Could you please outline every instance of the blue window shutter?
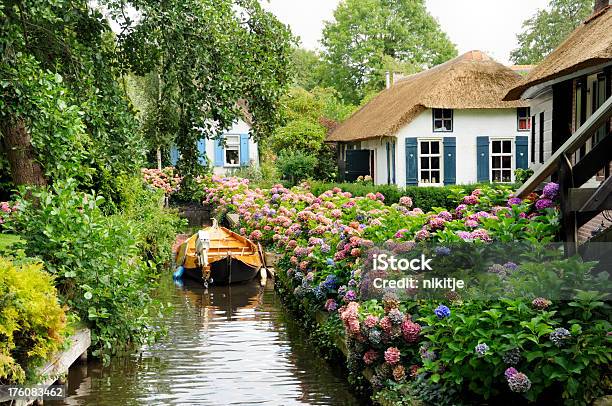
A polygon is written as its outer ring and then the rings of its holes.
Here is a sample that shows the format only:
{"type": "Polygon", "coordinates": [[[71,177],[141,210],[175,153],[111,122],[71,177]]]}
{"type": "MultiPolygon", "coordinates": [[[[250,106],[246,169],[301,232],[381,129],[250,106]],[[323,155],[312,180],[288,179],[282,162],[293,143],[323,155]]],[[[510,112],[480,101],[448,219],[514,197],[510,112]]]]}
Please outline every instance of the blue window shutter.
{"type": "Polygon", "coordinates": [[[452,185],[456,184],[456,138],[452,137],[445,137],[443,141],[444,155],[444,185],[452,185]]]}
{"type": "Polygon", "coordinates": [[[396,170],[395,155],[395,151],[396,141],[393,141],[392,144],[392,184],[395,184],[396,182],[396,170]]]}
{"type": "Polygon", "coordinates": [[[489,136],[478,136],[477,139],[477,182],[486,182],[490,181],[489,154],[489,136]]]}
{"type": "Polygon", "coordinates": [[[198,154],[198,161],[200,165],[206,165],[207,161],[206,156],[206,139],[200,139],[197,144],[198,154]]]}
{"type": "Polygon", "coordinates": [[[214,166],[219,167],[223,167],[224,165],[224,147],[222,143],[224,139],[219,139],[215,141],[215,152],[214,156],[215,158],[214,162],[214,166]]]}
{"type": "Polygon", "coordinates": [[[388,142],[386,142],[386,156],[387,176],[387,184],[390,184],[391,182],[391,166],[390,147],[390,143],[388,142]]]}
{"type": "Polygon", "coordinates": [[[248,165],[250,160],[249,157],[249,135],[247,134],[241,134],[240,137],[240,165],[242,166],[246,166],[248,165]]]}
{"type": "Polygon", "coordinates": [[[528,146],[529,140],[528,136],[516,136],[516,168],[528,169],[528,146]]]}
{"type": "Polygon", "coordinates": [[[176,145],[172,145],[170,149],[170,161],[172,166],[176,166],[178,162],[179,158],[179,153],[178,149],[176,145]]]}
{"type": "Polygon", "coordinates": [[[417,138],[412,137],[410,138],[406,138],[406,186],[418,186],[418,161],[417,142],[417,138]]]}

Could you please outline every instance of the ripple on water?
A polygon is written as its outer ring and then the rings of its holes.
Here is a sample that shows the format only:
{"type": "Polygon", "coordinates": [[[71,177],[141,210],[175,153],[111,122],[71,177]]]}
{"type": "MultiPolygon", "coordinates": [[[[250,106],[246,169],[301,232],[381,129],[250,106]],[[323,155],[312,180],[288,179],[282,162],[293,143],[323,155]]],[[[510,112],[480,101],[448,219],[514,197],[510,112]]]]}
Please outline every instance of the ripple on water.
{"type": "Polygon", "coordinates": [[[270,284],[263,289],[255,282],[231,287],[214,287],[205,292],[198,285],[186,282],[183,288],[175,288],[167,279],[159,294],[174,305],[174,311],[164,322],[168,329],[168,335],[160,342],[142,349],[140,353],[127,357],[115,358],[107,368],[95,362],[72,367],[69,378],[69,397],[64,401],[50,404],[83,405],[224,405],[241,404],[258,405],[347,405],[358,404],[344,380],[322,360],[312,355],[316,351],[306,344],[294,325],[283,312],[270,284]]]}

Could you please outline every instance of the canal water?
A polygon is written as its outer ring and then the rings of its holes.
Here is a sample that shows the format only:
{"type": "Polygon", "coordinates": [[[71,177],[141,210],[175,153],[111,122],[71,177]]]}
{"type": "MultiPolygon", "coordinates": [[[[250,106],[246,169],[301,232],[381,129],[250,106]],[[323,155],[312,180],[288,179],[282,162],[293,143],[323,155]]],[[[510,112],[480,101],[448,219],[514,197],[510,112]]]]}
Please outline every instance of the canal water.
{"type": "Polygon", "coordinates": [[[160,294],[162,299],[173,304],[174,309],[165,322],[169,333],[158,343],[130,356],[114,358],[107,367],[96,361],[73,365],[68,378],[68,397],[62,402],[44,402],[56,405],[330,405],[359,405],[339,371],[334,371],[327,362],[317,356],[317,349],[306,342],[304,334],[284,311],[270,281],[264,289],[258,282],[228,287],[213,287],[205,292],[198,284],[186,281],[182,287],[175,286],[170,278],[165,278],[160,294]]]}

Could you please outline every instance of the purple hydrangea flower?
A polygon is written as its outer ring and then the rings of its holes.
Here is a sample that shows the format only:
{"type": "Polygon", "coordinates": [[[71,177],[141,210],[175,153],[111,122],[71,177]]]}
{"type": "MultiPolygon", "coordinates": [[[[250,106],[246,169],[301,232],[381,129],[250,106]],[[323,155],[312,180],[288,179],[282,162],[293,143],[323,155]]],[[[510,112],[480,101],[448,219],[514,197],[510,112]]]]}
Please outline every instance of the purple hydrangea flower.
{"type": "Polygon", "coordinates": [[[508,368],[507,368],[504,374],[506,378],[507,379],[508,379],[518,373],[518,372],[514,367],[510,367],[508,368]]]}
{"type": "Polygon", "coordinates": [[[531,387],[531,382],[525,373],[518,372],[508,377],[508,384],[511,390],[512,391],[518,393],[523,393],[528,391],[531,387]]]}
{"type": "Polygon", "coordinates": [[[333,299],[328,299],[325,304],[325,309],[329,312],[334,312],[336,309],[337,311],[338,306],[335,300],[333,299]]]}
{"type": "Polygon", "coordinates": [[[517,197],[512,197],[508,200],[507,204],[510,208],[511,207],[514,205],[519,205],[522,203],[522,199],[521,199],[517,197]]]}
{"type": "Polygon", "coordinates": [[[547,198],[542,198],[536,202],[535,206],[537,210],[545,210],[543,209],[554,207],[554,202],[551,200],[547,198]]]}
{"type": "Polygon", "coordinates": [[[450,310],[447,306],[440,304],[434,311],[435,315],[440,319],[442,319],[450,316],[451,315],[451,311],[450,310]]]}
{"type": "Polygon", "coordinates": [[[503,265],[503,266],[507,269],[511,271],[515,271],[518,267],[518,265],[516,263],[512,262],[508,262],[503,265]]]}
{"type": "Polygon", "coordinates": [[[549,182],[544,188],[543,191],[542,196],[552,200],[553,199],[558,195],[559,189],[559,184],[553,182],[549,182]]]}
{"type": "Polygon", "coordinates": [[[352,290],[348,290],[345,295],[344,298],[346,301],[355,301],[357,297],[356,292],[352,290]]]}

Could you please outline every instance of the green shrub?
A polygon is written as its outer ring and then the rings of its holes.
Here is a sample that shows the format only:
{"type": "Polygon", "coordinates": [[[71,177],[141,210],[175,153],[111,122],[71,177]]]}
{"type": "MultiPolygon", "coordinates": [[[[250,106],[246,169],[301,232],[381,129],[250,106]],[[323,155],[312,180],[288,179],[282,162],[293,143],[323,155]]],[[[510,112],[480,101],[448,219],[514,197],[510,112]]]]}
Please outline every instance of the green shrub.
{"type": "Polygon", "coordinates": [[[315,167],[318,161],[315,155],[312,155],[300,150],[289,149],[281,151],[276,162],[277,167],[283,179],[288,180],[293,186],[303,180],[314,177],[315,171],[315,167]]]}
{"type": "Polygon", "coordinates": [[[574,301],[554,303],[546,310],[535,309],[527,300],[472,301],[451,307],[451,317],[440,319],[433,313],[437,303],[421,307],[420,312],[426,315],[418,320],[426,324],[424,335],[430,344],[429,349],[438,356],[432,360],[425,360],[421,372],[428,376],[431,383],[444,382],[457,388],[463,399],[475,394],[486,399],[492,397],[514,398],[518,402],[524,401],[523,397],[532,402],[552,397],[554,404],[566,404],[570,405],[589,404],[597,397],[603,395],[605,390],[602,380],[609,372],[609,365],[612,359],[609,349],[610,339],[609,304],[605,303],[601,294],[596,292],[578,292],[574,301]],[[510,365],[503,359],[509,351],[516,351],[520,354],[514,367],[519,371],[526,374],[531,382],[531,389],[522,395],[511,393],[503,373],[510,365]],[[570,335],[565,345],[556,345],[550,334],[558,328],[566,328],[570,335]],[[479,356],[474,351],[479,342],[487,344],[486,354],[479,356]]]}
{"type": "Polygon", "coordinates": [[[119,212],[116,216],[126,222],[134,225],[138,246],[141,252],[141,257],[151,262],[152,266],[159,267],[169,264],[172,259],[172,248],[177,232],[185,225],[186,221],[180,218],[176,210],[163,208],[164,196],[163,190],[147,187],[140,177],[120,177],[117,182],[119,186],[118,193],[120,197],[119,212]]]}
{"type": "Polygon", "coordinates": [[[52,187],[40,190],[22,190],[18,202],[20,209],[10,225],[14,230],[19,231],[24,241],[23,245],[26,255],[41,258],[47,271],[55,276],[57,286],[62,295],[64,303],[76,310],[81,318],[92,330],[92,346],[94,355],[103,357],[105,361],[110,359],[110,355],[133,344],[140,344],[148,341],[153,335],[149,327],[153,302],[149,293],[155,286],[154,271],[148,261],[142,261],[138,225],[120,216],[105,216],[99,207],[104,198],[78,191],[76,181],[69,180],[55,183],[52,187]]]}
{"type": "Polygon", "coordinates": [[[52,277],[44,272],[41,264],[25,264],[17,267],[4,258],[0,258],[0,384],[15,383],[22,383],[29,378],[28,373],[60,348],[66,332],[66,315],[59,303],[52,277]]]}

